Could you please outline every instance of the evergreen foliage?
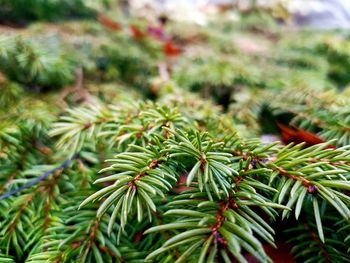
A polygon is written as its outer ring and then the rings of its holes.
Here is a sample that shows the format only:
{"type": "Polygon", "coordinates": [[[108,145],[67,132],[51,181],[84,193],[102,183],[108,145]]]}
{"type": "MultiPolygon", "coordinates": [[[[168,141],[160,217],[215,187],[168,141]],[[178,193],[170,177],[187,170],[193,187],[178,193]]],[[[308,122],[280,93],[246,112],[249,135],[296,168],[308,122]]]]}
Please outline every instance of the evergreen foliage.
{"type": "Polygon", "coordinates": [[[59,40],[54,38],[46,40],[32,41],[21,37],[3,36],[0,40],[0,56],[1,60],[0,65],[0,71],[4,73],[9,80],[12,80],[35,89],[61,87],[67,85],[73,82],[74,78],[74,60],[66,54],[61,51],[59,40]],[[43,45],[41,41],[44,41],[45,45],[43,45]]]}
{"type": "Polygon", "coordinates": [[[52,21],[60,20],[65,18],[80,17],[84,17],[92,16],[96,13],[91,9],[85,6],[82,0],[63,0],[59,1],[51,0],[47,0],[43,1],[39,0],[18,0],[14,1],[10,0],[1,0],[0,3],[1,8],[0,13],[0,22],[4,22],[17,24],[21,25],[35,20],[52,21]]]}
{"type": "Polygon", "coordinates": [[[0,44],[0,253],[0,262],[83,262],[248,262],[251,256],[262,262],[274,262],[266,247],[278,248],[280,239],[291,244],[291,252],[298,262],[350,262],[350,147],[349,88],[344,87],[347,64],[334,61],[333,51],[345,58],[349,41],[345,34],[340,42],[329,42],[328,33],[315,33],[305,36],[305,32],[299,32],[294,36],[285,36],[274,24],[264,31],[253,21],[268,16],[260,26],[271,23],[270,16],[263,12],[243,15],[242,26],[214,21],[206,29],[192,26],[179,30],[178,25],[169,25],[173,38],[184,45],[182,57],[170,58],[163,53],[163,44],[148,36],[138,39],[127,31],[114,31],[94,22],[68,22],[58,25],[57,36],[29,39],[27,34],[46,35],[48,30],[43,25],[29,28],[15,36],[2,36],[0,44]],[[277,127],[282,118],[289,127],[312,132],[325,142],[318,144],[296,143],[262,142],[258,137],[272,126],[277,127]],[[241,35],[250,39],[254,33],[266,44],[265,49],[247,49],[227,37],[241,35]],[[158,71],[160,62],[167,63],[169,79],[162,78],[158,71]],[[67,38],[67,33],[81,31],[85,37],[67,38]]]}

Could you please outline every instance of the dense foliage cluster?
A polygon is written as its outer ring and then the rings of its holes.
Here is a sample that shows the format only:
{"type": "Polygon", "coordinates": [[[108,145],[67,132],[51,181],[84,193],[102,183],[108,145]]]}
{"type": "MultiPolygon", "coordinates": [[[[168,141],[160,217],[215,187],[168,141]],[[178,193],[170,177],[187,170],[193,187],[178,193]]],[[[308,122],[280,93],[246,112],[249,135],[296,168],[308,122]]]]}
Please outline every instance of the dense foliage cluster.
{"type": "MultiPolygon", "coordinates": [[[[27,28],[0,37],[0,220],[0,262],[230,262],[249,262],[252,256],[260,262],[273,262],[273,248],[279,249],[287,241],[296,262],[350,262],[350,136],[348,58],[349,37],[345,32],[336,36],[328,32],[297,32],[287,34],[271,20],[271,16],[252,13],[243,14],[237,23],[227,18],[213,19],[207,27],[170,23],[165,31],[182,50],[168,54],[162,41],[146,34],[135,33],[136,24],[145,33],[149,22],[140,19],[120,17],[116,23],[133,25],[133,30],[112,30],[94,19],[56,23],[53,36],[52,25],[33,24],[27,28]],[[310,135],[318,143],[299,143],[302,137],[289,143],[263,142],[259,137],[266,133],[277,135],[286,142],[286,131],[310,135]]],[[[47,1],[62,4],[69,1],[47,1]]]]}
{"type": "Polygon", "coordinates": [[[14,1],[8,0],[1,0],[0,3],[1,8],[0,13],[0,22],[11,23],[17,25],[22,25],[32,21],[38,20],[49,21],[55,21],[59,20],[72,18],[77,17],[84,17],[93,16],[95,12],[84,5],[84,1],[80,0],[62,0],[58,1],[52,0],[43,1],[37,0],[18,0],[14,1]]]}

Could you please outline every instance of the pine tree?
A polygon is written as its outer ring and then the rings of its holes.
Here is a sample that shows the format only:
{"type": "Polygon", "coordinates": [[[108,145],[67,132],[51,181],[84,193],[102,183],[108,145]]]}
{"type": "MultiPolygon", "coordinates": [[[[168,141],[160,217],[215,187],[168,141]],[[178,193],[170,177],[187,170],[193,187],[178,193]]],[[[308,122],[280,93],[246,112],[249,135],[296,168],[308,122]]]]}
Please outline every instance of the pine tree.
{"type": "MultiPolygon", "coordinates": [[[[249,262],[249,256],[261,262],[274,262],[267,248],[279,248],[281,240],[291,245],[291,252],[298,262],[350,262],[350,178],[349,113],[348,88],[343,87],[345,76],[342,68],[337,72],[335,65],[340,66],[333,59],[334,52],[347,55],[348,39],[334,43],[319,33],[306,37],[302,32],[293,37],[284,35],[273,26],[258,37],[275,46],[274,37],[281,38],[273,52],[260,54],[244,53],[239,45],[230,48],[229,34],[251,34],[258,31],[250,25],[257,18],[255,13],[242,16],[243,26],[235,26],[224,20],[202,28],[188,26],[175,39],[185,47],[181,57],[169,58],[163,51],[163,43],[146,35],[140,39],[129,32],[112,30],[94,21],[67,22],[60,25],[59,36],[33,40],[26,37],[33,31],[47,34],[46,28],[29,28],[27,33],[1,38],[0,47],[0,185],[0,262],[234,262],[249,262]],[[262,142],[259,137],[266,130],[279,132],[282,118],[290,129],[311,133],[324,142],[311,145],[308,141],[301,143],[262,142]],[[170,79],[160,79],[157,66],[160,60],[167,60],[170,79]],[[65,39],[66,32],[76,32],[77,39],[65,39]],[[294,40],[298,37],[309,43],[305,46],[294,40]],[[208,42],[214,43],[209,52],[208,42]]],[[[179,34],[179,25],[170,25],[170,31],[179,34]]],[[[136,22],[126,19],[123,24],[136,22]]]]}

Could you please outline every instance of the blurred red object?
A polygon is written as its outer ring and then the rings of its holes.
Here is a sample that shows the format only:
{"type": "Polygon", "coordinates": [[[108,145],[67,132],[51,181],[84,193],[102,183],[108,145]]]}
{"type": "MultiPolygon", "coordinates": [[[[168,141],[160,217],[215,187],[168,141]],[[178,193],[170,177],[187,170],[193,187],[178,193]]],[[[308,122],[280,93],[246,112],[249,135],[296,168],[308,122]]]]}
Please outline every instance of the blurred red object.
{"type": "MultiPolygon", "coordinates": [[[[296,261],[291,253],[291,251],[292,247],[289,245],[283,242],[278,242],[277,244],[276,242],[277,249],[274,248],[270,245],[264,245],[264,249],[265,251],[272,260],[275,263],[296,263],[296,261]]],[[[255,256],[250,255],[246,255],[245,257],[248,262],[251,263],[259,263],[261,262],[254,257],[255,256]]]]}
{"type": "Polygon", "coordinates": [[[132,34],[135,39],[141,39],[145,37],[147,35],[139,29],[136,25],[130,25],[130,29],[132,34]]]}
{"type": "Polygon", "coordinates": [[[106,27],[111,29],[115,31],[120,31],[122,30],[122,26],[118,23],[114,21],[106,16],[102,15],[98,15],[97,19],[100,23],[106,27]]]}
{"type": "MultiPolygon", "coordinates": [[[[324,140],[315,134],[302,129],[291,128],[284,125],[280,123],[277,123],[277,124],[281,131],[282,137],[282,141],[286,144],[293,142],[297,144],[304,142],[305,142],[305,146],[308,147],[325,142],[324,140]]],[[[328,146],[328,148],[336,148],[333,146],[328,146]]]]}
{"type": "Polygon", "coordinates": [[[166,56],[177,56],[181,55],[182,51],[182,49],[178,46],[173,43],[168,41],[164,45],[164,52],[166,56]]]}
{"type": "Polygon", "coordinates": [[[183,175],[181,175],[177,182],[177,186],[173,188],[174,192],[179,193],[180,193],[187,190],[193,189],[193,187],[190,187],[186,186],[187,176],[187,174],[183,175]]]}
{"type": "Polygon", "coordinates": [[[142,240],[144,233],[144,231],[140,231],[135,235],[134,239],[134,243],[138,243],[142,240]]]}

